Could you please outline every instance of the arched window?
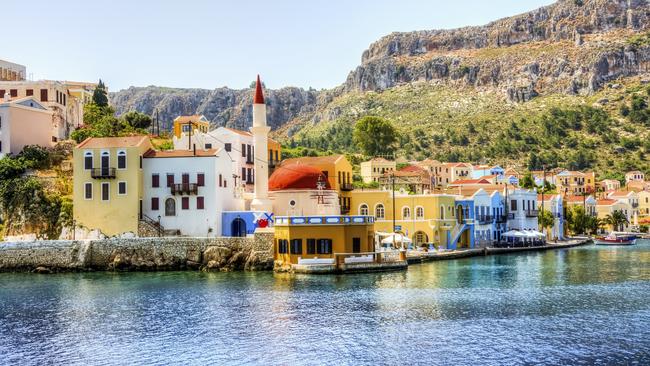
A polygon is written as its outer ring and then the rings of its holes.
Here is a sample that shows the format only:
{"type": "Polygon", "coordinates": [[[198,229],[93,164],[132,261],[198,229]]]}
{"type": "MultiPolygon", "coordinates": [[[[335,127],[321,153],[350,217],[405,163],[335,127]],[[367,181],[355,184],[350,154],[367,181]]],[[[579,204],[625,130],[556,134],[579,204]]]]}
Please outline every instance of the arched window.
{"type": "Polygon", "coordinates": [[[119,151],[117,155],[118,163],[118,169],[126,169],[126,151],[122,150],[120,151],[119,151]]]}
{"type": "Polygon", "coordinates": [[[382,204],[378,204],[375,208],[375,215],[376,219],[384,219],[385,217],[385,212],[384,205],[382,204]]]}
{"type": "Polygon", "coordinates": [[[411,215],[411,212],[409,207],[405,207],[402,209],[402,213],[403,219],[410,219],[411,215]]]}
{"type": "Polygon", "coordinates": [[[363,216],[365,216],[369,215],[369,210],[368,205],[364,203],[365,204],[361,204],[359,208],[359,214],[363,216]]]}
{"type": "Polygon", "coordinates": [[[420,220],[424,219],[424,208],[420,206],[419,205],[416,209],[416,219],[420,220]]]}
{"type": "Polygon", "coordinates": [[[84,154],[84,168],[85,170],[89,170],[93,168],[93,153],[90,151],[86,151],[84,154]]]}
{"type": "Polygon", "coordinates": [[[175,216],[176,212],[176,207],[174,198],[170,198],[172,197],[168,198],[167,198],[165,202],[165,216],[175,216]]]}

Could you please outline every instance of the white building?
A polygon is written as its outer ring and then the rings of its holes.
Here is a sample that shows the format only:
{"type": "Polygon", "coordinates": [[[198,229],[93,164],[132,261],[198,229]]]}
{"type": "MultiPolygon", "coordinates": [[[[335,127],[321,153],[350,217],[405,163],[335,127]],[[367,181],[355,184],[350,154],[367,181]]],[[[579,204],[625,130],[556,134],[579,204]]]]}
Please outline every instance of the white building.
{"type": "Polygon", "coordinates": [[[626,184],[632,182],[636,181],[639,182],[644,182],[645,178],[644,173],[640,171],[631,171],[625,174],[625,176],[626,184]]]}
{"type": "Polygon", "coordinates": [[[32,97],[28,97],[9,101],[8,94],[2,102],[0,99],[0,157],[9,154],[19,154],[26,145],[37,145],[50,148],[53,144],[53,139],[51,126],[53,112],[38,102],[32,97]]]}
{"type": "Polygon", "coordinates": [[[508,217],[507,226],[507,230],[538,230],[538,213],[537,194],[535,190],[517,189],[507,191],[506,196],[508,217]]]}
{"type": "Polygon", "coordinates": [[[554,219],[553,226],[549,228],[543,228],[546,238],[555,241],[564,239],[564,212],[563,197],[559,194],[544,194],[543,199],[541,193],[538,196],[538,203],[540,211],[543,210],[551,213],[554,219]]]}
{"type": "Polygon", "coordinates": [[[222,211],[243,210],[243,202],[235,197],[230,158],[223,150],[211,149],[198,149],[194,151],[177,150],[173,151],[148,151],[143,157],[143,178],[144,192],[143,213],[150,221],[159,222],[166,233],[171,231],[184,236],[213,237],[222,235],[222,211]]]}

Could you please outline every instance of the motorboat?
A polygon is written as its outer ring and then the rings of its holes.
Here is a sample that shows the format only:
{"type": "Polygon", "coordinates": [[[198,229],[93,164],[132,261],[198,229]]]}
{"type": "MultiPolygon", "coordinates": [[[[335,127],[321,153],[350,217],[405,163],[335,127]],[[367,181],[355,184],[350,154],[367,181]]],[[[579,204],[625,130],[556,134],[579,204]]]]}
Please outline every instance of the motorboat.
{"type": "Polygon", "coordinates": [[[597,237],[595,240],[595,244],[600,245],[632,245],[636,244],[636,235],[632,235],[617,233],[613,232],[604,237],[597,237]]]}

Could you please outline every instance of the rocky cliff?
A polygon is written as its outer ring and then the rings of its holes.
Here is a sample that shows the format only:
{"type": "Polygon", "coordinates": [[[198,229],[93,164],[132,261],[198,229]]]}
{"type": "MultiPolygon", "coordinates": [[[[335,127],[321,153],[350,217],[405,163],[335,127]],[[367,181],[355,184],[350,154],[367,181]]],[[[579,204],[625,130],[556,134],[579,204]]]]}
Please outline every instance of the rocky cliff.
{"type": "MultiPolygon", "coordinates": [[[[346,94],[371,91],[382,91],[402,85],[421,82],[455,88],[470,87],[479,92],[498,93],[511,102],[525,102],[539,95],[558,93],[564,95],[590,95],[601,89],[610,80],[638,75],[648,71],[650,58],[650,37],[642,36],[649,26],[650,8],[647,0],[560,0],[554,4],[523,14],[499,20],[486,25],[449,30],[436,30],[391,34],[375,42],[363,53],[360,66],[351,72],[343,85],[333,90],[320,92],[292,87],[267,91],[269,104],[269,122],[275,130],[291,121],[291,126],[281,129],[280,135],[289,136],[299,131],[302,125],[334,120],[348,112],[330,104],[346,94]]],[[[162,119],[169,120],[180,114],[203,113],[218,126],[242,128],[250,124],[250,90],[235,90],[224,88],[212,90],[147,87],[127,89],[110,95],[119,113],[134,109],[147,113],[158,110],[162,119]]]]}

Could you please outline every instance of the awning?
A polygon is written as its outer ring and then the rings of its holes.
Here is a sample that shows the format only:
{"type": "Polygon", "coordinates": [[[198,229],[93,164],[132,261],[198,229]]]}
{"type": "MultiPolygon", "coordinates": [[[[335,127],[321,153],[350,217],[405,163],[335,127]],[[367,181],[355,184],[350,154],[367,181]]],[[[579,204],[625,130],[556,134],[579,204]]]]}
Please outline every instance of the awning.
{"type": "Polygon", "coordinates": [[[404,236],[401,234],[390,234],[390,235],[380,241],[383,244],[401,243],[405,243],[407,244],[412,242],[408,237],[404,236]]]}

